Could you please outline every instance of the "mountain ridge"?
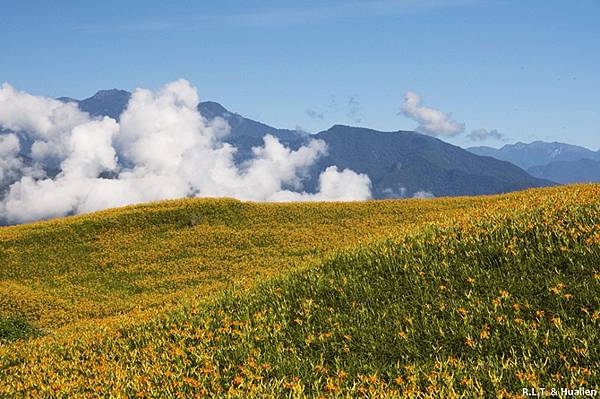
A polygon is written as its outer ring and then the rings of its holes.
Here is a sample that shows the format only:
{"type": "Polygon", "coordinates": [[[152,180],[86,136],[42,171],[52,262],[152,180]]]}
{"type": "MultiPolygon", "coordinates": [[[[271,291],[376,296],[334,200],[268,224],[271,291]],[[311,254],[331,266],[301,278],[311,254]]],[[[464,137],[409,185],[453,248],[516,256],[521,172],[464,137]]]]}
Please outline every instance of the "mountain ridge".
{"type": "Polygon", "coordinates": [[[539,178],[551,179],[551,180],[561,184],[582,183],[600,182],[600,161],[585,158],[572,161],[556,161],[543,165],[534,166],[527,169],[528,173],[539,178]]]}
{"type": "Polygon", "coordinates": [[[550,182],[536,181],[523,170],[507,162],[473,155],[460,148],[433,137],[410,131],[381,132],[377,130],[340,125],[336,125],[331,128],[315,135],[328,143],[330,149],[329,154],[317,162],[323,166],[335,164],[342,168],[354,166],[355,171],[368,174],[374,183],[375,197],[380,198],[405,196],[424,191],[436,196],[477,195],[513,191],[520,189],[550,185],[550,182]],[[352,151],[355,147],[362,148],[362,152],[352,151]]]}
{"type": "Polygon", "coordinates": [[[539,140],[529,143],[518,142],[514,144],[508,144],[498,149],[491,147],[483,146],[466,148],[469,152],[482,156],[489,156],[510,162],[522,168],[534,177],[551,180],[562,184],[569,183],[595,182],[600,180],[600,151],[594,151],[585,147],[558,142],[544,142],[539,140]]]}
{"type": "MultiPolygon", "coordinates": [[[[208,120],[221,116],[230,125],[230,135],[224,140],[237,148],[234,161],[240,164],[254,156],[252,148],[262,145],[264,135],[271,134],[291,149],[297,149],[311,138],[324,140],[329,151],[308,169],[303,189],[309,192],[317,192],[320,173],[333,164],[341,169],[351,169],[359,173],[367,174],[371,180],[373,197],[377,199],[410,197],[415,195],[436,196],[449,196],[499,194],[534,187],[551,186],[553,182],[531,176],[523,170],[509,163],[488,157],[482,157],[433,137],[411,131],[401,130],[390,132],[382,132],[373,129],[336,124],[324,131],[314,134],[287,129],[279,129],[230,111],[222,105],[213,101],[205,101],[198,104],[198,110],[208,120]]],[[[94,96],[81,100],[62,97],[61,101],[76,102],[83,111],[93,116],[107,116],[117,119],[126,107],[131,94],[123,89],[99,90],[94,96]]]]}
{"type": "Polygon", "coordinates": [[[480,155],[491,156],[495,158],[511,162],[525,170],[531,167],[536,166],[545,165],[551,162],[560,161],[576,161],[580,159],[586,159],[600,160],[600,152],[591,150],[585,147],[559,142],[546,142],[537,140],[529,143],[518,142],[514,144],[507,144],[500,148],[485,146],[470,147],[465,149],[471,152],[480,155]]]}

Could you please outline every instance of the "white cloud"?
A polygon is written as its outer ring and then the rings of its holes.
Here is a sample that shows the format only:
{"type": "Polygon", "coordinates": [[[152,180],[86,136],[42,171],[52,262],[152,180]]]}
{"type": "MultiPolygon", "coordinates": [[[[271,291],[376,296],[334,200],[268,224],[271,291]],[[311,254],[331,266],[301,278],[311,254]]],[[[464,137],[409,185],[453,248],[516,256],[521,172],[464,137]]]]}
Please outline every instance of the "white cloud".
{"type": "Polygon", "coordinates": [[[4,135],[0,135],[0,185],[4,185],[18,174],[19,169],[23,167],[22,163],[18,156],[20,149],[20,144],[18,138],[15,134],[6,134],[4,135]]]}
{"type": "MultiPolygon", "coordinates": [[[[92,211],[142,202],[193,196],[233,197],[245,200],[264,201],[363,200],[371,197],[369,177],[349,170],[340,171],[335,167],[328,168],[320,175],[318,193],[302,192],[302,179],[311,165],[328,150],[324,141],[313,140],[296,150],[290,150],[269,134],[263,138],[263,145],[253,149],[254,157],[242,165],[236,165],[233,157],[237,149],[221,140],[230,132],[227,123],[219,118],[209,122],[196,110],[199,100],[196,89],[183,79],[168,84],[155,92],[139,89],[134,92],[118,123],[110,118],[93,119],[74,105],[17,91],[5,83],[0,90],[0,127],[19,132],[33,142],[31,153],[39,164],[39,169],[17,167],[22,176],[10,186],[0,203],[0,217],[10,222],[24,222],[92,211]],[[43,175],[50,159],[61,170],[53,179],[43,175]],[[115,175],[113,179],[99,177],[108,170],[115,175]]],[[[19,149],[17,136],[11,134],[0,137],[0,162],[0,178],[16,168],[5,160],[16,160],[19,149]]]]}
{"type": "Polygon", "coordinates": [[[484,128],[481,128],[470,131],[472,132],[465,137],[473,141],[480,141],[488,139],[504,140],[504,135],[503,135],[495,129],[491,130],[488,130],[484,128]]]}
{"type": "Polygon", "coordinates": [[[77,105],[73,103],[66,103],[50,98],[34,96],[17,90],[5,82],[0,88],[0,125],[6,130],[27,132],[30,137],[34,142],[31,149],[31,157],[37,161],[44,159],[57,159],[64,158],[68,152],[67,144],[69,139],[71,130],[75,127],[89,120],[89,116],[78,109],[77,105]]]}
{"type": "Polygon", "coordinates": [[[65,176],[74,177],[97,177],[102,171],[113,171],[117,169],[117,162],[116,153],[112,145],[112,140],[119,130],[119,125],[112,118],[104,117],[103,119],[90,121],[77,126],[72,131],[68,143],[69,156],[61,163],[62,172],[65,176]]]}
{"type": "Polygon", "coordinates": [[[406,116],[416,121],[420,124],[415,130],[418,132],[436,137],[452,137],[462,133],[465,129],[465,125],[452,119],[450,114],[447,114],[437,109],[426,107],[421,104],[421,97],[412,91],[405,94],[405,100],[402,109],[402,113],[406,116]]]}
{"type": "Polygon", "coordinates": [[[429,198],[433,198],[436,196],[432,193],[427,191],[417,191],[411,196],[414,198],[424,199],[429,198]]]}
{"type": "Polygon", "coordinates": [[[319,192],[313,194],[288,191],[280,191],[271,196],[268,200],[281,202],[288,201],[341,201],[366,200],[371,198],[371,183],[369,177],[364,174],[359,174],[349,169],[345,169],[340,172],[336,166],[330,166],[319,176],[319,192]]]}

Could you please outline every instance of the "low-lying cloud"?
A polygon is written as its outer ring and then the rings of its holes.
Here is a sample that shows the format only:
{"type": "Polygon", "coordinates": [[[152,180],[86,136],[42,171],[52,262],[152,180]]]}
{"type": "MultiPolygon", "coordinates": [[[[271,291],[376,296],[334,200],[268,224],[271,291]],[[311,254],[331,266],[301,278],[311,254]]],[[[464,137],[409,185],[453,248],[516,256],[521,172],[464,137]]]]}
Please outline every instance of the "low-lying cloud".
{"type": "Polygon", "coordinates": [[[433,198],[436,196],[432,192],[428,191],[420,190],[415,192],[411,194],[409,192],[405,187],[398,185],[396,188],[392,187],[385,188],[382,192],[383,198],[417,198],[422,199],[433,198]]]}
{"type": "Polygon", "coordinates": [[[412,198],[417,198],[421,199],[434,198],[435,196],[434,194],[428,191],[416,191],[412,196],[412,198]]]}
{"type": "Polygon", "coordinates": [[[453,137],[465,131],[465,124],[453,120],[450,115],[436,109],[427,107],[421,104],[421,98],[418,94],[409,91],[405,95],[405,100],[402,109],[402,114],[418,122],[419,126],[415,130],[421,133],[436,137],[453,137]]]}
{"type": "Polygon", "coordinates": [[[143,89],[136,89],[118,122],[108,117],[93,118],[73,104],[21,92],[6,83],[0,87],[0,127],[13,133],[0,135],[0,181],[7,188],[0,201],[0,218],[10,223],[18,223],[88,212],[142,202],[185,197],[228,197],[256,201],[330,201],[363,200],[371,197],[369,177],[348,169],[340,170],[334,166],[327,168],[319,177],[319,191],[312,193],[303,191],[302,182],[308,168],[327,152],[326,143],[321,140],[311,140],[297,150],[287,148],[271,135],[265,135],[262,146],[253,148],[253,157],[239,166],[233,161],[236,148],[222,140],[229,134],[229,125],[222,119],[207,120],[197,110],[199,99],[196,89],[183,79],[168,84],[155,92],[143,89]]]}

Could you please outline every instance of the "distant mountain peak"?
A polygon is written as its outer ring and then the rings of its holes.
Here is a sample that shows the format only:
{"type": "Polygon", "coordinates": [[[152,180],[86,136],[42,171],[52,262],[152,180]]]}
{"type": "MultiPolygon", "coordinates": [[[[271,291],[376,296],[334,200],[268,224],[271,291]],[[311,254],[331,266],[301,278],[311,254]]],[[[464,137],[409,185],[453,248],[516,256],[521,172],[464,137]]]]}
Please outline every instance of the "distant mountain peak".
{"type": "Polygon", "coordinates": [[[212,109],[216,111],[224,113],[225,112],[229,112],[226,108],[219,103],[218,102],[210,101],[204,101],[200,103],[207,109],[212,109]]]}
{"type": "Polygon", "coordinates": [[[204,101],[199,104],[198,108],[203,117],[210,119],[217,117],[225,117],[233,114],[219,103],[212,101],[204,101]]]}
{"type": "Polygon", "coordinates": [[[55,99],[64,103],[71,103],[69,102],[79,103],[79,100],[73,98],[67,97],[60,97],[55,99]]]}
{"type": "Polygon", "coordinates": [[[505,145],[499,149],[484,146],[467,148],[467,150],[478,155],[490,156],[502,160],[510,162],[526,170],[532,167],[546,165],[554,161],[575,161],[585,159],[600,160],[600,154],[594,151],[581,146],[558,142],[546,142],[537,140],[530,143],[519,142],[505,145]]]}
{"type": "Polygon", "coordinates": [[[328,130],[332,130],[346,128],[356,128],[354,127],[349,125],[339,124],[335,124],[328,129],[328,130]]]}
{"type": "Polygon", "coordinates": [[[330,127],[327,131],[346,130],[350,129],[356,131],[361,131],[365,130],[374,131],[376,130],[370,128],[358,126],[349,125],[341,124],[334,124],[334,125],[330,127]]]}
{"type": "Polygon", "coordinates": [[[118,96],[124,96],[128,97],[132,94],[131,93],[125,90],[123,90],[114,88],[112,89],[104,90],[100,90],[95,93],[92,97],[93,98],[102,98],[118,96]]]}
{"type": "Polygon", "coordinates": [[[94,116],[108,116],[114,119],[118,120],[121,114],[126,107],[132,94],[128,91],[116,89],[110,89],[108,90],[101,90],[95,93],[93,96],[78,102],[80,109],[94,116]]]}
{"type": "Polygon", "coordinates": [[[373,129],[362,127],[348,125],[340,124],[335,124],[325,131],[323,132],[342,132],[346,134],[355,133],[373,132],[382,133],[386,133],[384,132],[376,131],[373,129]]]}

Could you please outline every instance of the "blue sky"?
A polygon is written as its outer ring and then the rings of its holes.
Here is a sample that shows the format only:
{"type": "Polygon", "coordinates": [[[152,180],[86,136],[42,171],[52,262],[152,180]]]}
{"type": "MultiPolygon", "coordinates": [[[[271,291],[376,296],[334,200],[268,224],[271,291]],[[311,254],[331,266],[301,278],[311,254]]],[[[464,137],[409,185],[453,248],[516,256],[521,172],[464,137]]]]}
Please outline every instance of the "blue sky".
{"type": "Polygon", "coordinates": [[[33,94],[86,98],[100,89],[116,87],[131,90],[137,87],[156,88],[169,81],[184,77],[197,87],[203,100],[219,101],[229,109],[278,127],[301,128],[315,133],[337,123],[365,126],[383,130],[413,130],[419,124],[401,113],[405,92],[412,91],[421,97],[423,105],[451,114],[451,118],[465,125],[465,133],[444,140],[463,146],[483,144],[499,146],[506,142],[542,140],[566,142],[600,148],[600,1],[402,0],[295,1],[129,1],[3,1],[0,22],[0,80],[33,94]],[[469,141],[467,133],[480,128],[499,130],[505,140],[469,141]]]}

